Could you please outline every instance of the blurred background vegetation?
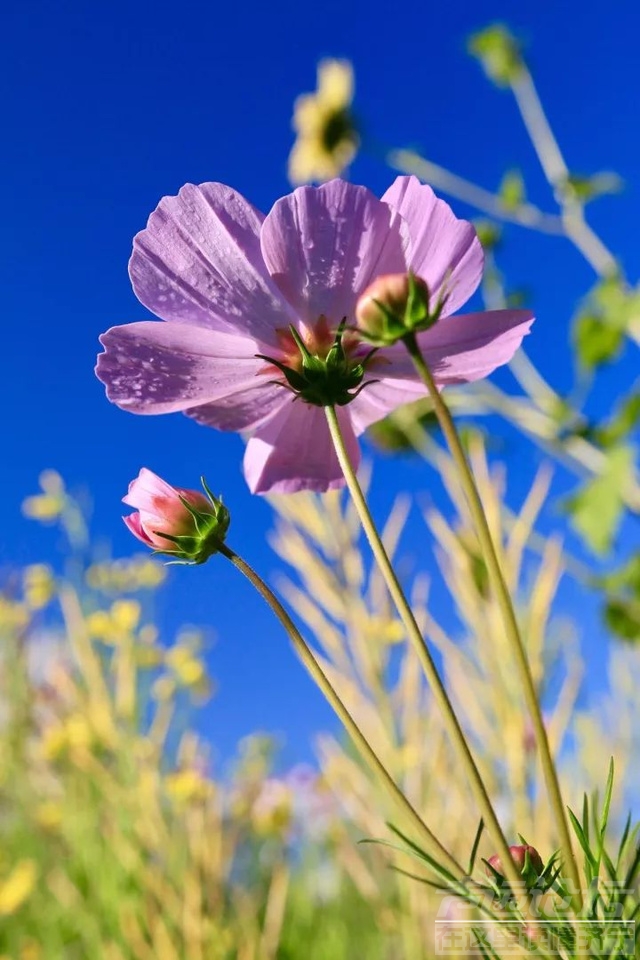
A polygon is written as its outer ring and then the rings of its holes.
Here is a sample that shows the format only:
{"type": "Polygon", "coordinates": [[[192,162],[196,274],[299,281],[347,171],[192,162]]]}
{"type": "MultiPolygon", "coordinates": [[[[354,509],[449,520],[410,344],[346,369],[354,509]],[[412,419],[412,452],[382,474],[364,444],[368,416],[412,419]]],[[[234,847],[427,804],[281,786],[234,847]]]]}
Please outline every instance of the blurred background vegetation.
{"type": "MultiPolygon", "coordinates": [[[[233,762],[220,764],[198,721],[216,687],[205,666],[206,633],[189,626],[167,638],[157,611],[168,570],[146,555],[112,559],[89,533],[86,508],[50,469],[41,475],[41,490],[24,500],[24,516],[61,529],[67,546],[56,564],[41,562],[3,570],[0,605],[0,960],[286,960],[417,959],[434,953],[435,920],[454,922],[463,910],[411,875],[420,870],[399,851],[358,841],[386,836],[387,802],[344,738],[325,732],[315,743],[317,765],[283,768],[275,741],[260,733],[241,741],[233,762]]],[[[567,238],[585,258],[596,277],[578,300],[569,331],[576,382],[557,391],[522,351],[511,366],[515,390],[486,382],[446,395],[465,428],[465,439],[517,606],[565,797],[573,808],[605,782],[610,755],[617,765],[611,832],[619,837],[629,806],[637,811],[639,791],[640,565],[635,533],[640,504],[635,445],[640,405],[635,379],[614,373],[627,345],[640,342],[640,293],[587,222],[588,203],[621,187],[614,174],[577,175],[568,169],[544,114],[517,38],[500,25],[473,35],[468,46],[492,83],[513,93],[554,198],[553,211],[532,204],[521,172],[509,168],[496,192],[485,190],[414,151],[374,147],[394,169],[414,173],[473,208],[488,260],[482,296],[490,309],[522,302],[526,295],[510,287],[501,269],[505,223],[567,238]],[[581,633],[587,625],[556,616],[556,594],[567,579],[598,601],[610,645],[598,654],[606,676],[587,702],[580,697],[588,665],[581,633]],[[491,440],[495,418],[540,447],[542,465],[515,506],[507,507],[513,463],[498,463],[491,440]],[[607,403],[589,404],[605,376],[607,403]]],[[[280,588],[316,648],[324,669],[398,783],[455,857],[467,860],[478,820],[439,719],[381,582],[363,553],[356,517],[338,494],[274,498],[271,543],[281,562],[280,588]]],[[[370,432],[373,442],[399,463],[422,457],[446,492],[446,500],[400,495],[387,519],[384,537],[404,576],[508,835],[526,837],[548,859],[555,847],[533,741],[463,495],[426,402],[402,410],[370,432]],[[412,543],[435,544],[438,566],[401,546],[410,509],[414,511],[412,543]]],[[[350,109],[355,83],[348,63],[321,68],[318,92],[300,99],[295,107],[296,144],[289,163],[291,180],[323,179],[341,172],[370,142],[350,109]]]]}

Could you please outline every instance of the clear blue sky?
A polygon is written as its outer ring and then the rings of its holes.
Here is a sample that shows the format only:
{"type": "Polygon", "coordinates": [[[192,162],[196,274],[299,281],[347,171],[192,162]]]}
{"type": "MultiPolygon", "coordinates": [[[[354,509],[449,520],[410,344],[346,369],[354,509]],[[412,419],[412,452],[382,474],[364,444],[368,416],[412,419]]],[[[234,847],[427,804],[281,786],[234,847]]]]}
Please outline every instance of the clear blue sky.
{"type": "MultiPolygon", "coordinates": [[[[57,467],[72,487],[89,486],[95,499],[94,530],[113,541],[115,555],[130,554],[132,545],[120,519],[120,497],[142,464],[183,486],[193,486],[202,471],[234,511],[230,542],[269,575],[279,566],[265,545],[270,513],[264,501],[250,496],[240,475],[241,440],[202,428],[182,416],[143,419],[110,406],[92,372],[99,333],[112,325],[148,317],[131,292],[126,269],[132,239],[162,195],[175,193],[185,181],[219,180],[233,185],[264,211],[285,191],[292,102],[297,94],[314,88],[316,60],[327,55],[351,57],[357,73],[357,109],[372,136],[394,145],[418,144],[435,161],[492,188],[510,165],[522,167],[532,199],[549,209],[552,202],[518,121],[512,98],[492,87],[464,51],[469,32],[503,18],[529,42],[529,60],[572,169],[583,173],[614,167],[629,184],[623,197],[597,202],[592,218],[633,279],[638,274],[640,201],[638,190],[637,40],[640,18],[634,4],[614,0],[605,8],[580,2],[450,2],[443,4],[280,0],[268,3],[75,2],[26,2],[5,12],[1,45],[3,149],[0,154],[3,190],[2,273],[3,326],[1,394],[3,415],[1,563],[51,557],[56,537],[21,518],[18,506],[43,467],[57,467]]],[[[193,571],[177,570],[163,604],[168,627],[182,620],[213,623],[219,637],[210,659],[221,690],[207,717],[207,728],[225,753],[239,736],[258,727],[287,735],[290,757],[307,756],[309,738],[329,716],[260,603],[223,562],[193,571]],[[230,614],[235,603],[248,621],[240,628],[230,614]]],[[[566,323],[577,294],[591,282],[590,271],[568,244],[512,229],[502,263],[513,282],[528,284],[539,319],[527,346],[553,383],[561,388],[571,382],[566,323]]],[[[360,158],[352,168],[352,178],[382,193],[393,175],[374,159],[360,158]]],[[[376,479],[375,502],[382,509],[392,502],[398,470],[382,462],[376,479]]],[[[523,490],[539,458],[532,452],[520,460],[515,485],[523,490]]],[[[409,467],[406,482],[415,488],[438,482],[421,466],[409,467]]],[[[635,355],[621,365],[625,376],[634,369],[635,355]]],[[[613,375],[598,402],[608,404],[613,375]]]]}

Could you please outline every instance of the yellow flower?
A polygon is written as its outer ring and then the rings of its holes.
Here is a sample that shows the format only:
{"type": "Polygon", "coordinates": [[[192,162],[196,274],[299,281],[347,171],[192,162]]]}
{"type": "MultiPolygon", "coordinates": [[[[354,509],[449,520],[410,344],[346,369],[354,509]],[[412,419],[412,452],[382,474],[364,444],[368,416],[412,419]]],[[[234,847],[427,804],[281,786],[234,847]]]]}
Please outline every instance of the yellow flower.
{"type": "Polygon", "coordinates": [[[293,814],[293,797],[291,789],[285,782],[274,778],[268,778],[262,783],[260,792],[251,809],[251,818],[254,829],[259,835],[266,836],[286,833],[291,823],[293,814]]]}
{"type": "Polygon", "coordinates": [[[66,502],[66,495],[63,480],[55,470],[46,470],[41,473],[39,480],[43,492],[26,498],[22,504],[22,512],[29,518],[44,521],[51,521],[56,519],[63,513],[66,502]]]}
{"type": "Polygon", "coordinates": [[[6,597],[0,596],[0,630],[4,630],[8,633],[24,629],[28,624],[30,620],[29,612],[24,604],[11,600],[6,597]]]}
{"type": "Polygon", "coordinates": [[[133,593],[141,589],[154,589],[161,585],[166,578],[166,571],[163,565],[145,556],[135,556],[128,559],[122,559],[97,563],[90,566],[86,573],[86,581],[91,588],[108,593],[116,593],[120,592],[133,593]]]}
{"type": "Polygon", "coordinates": [[[185,646],[178,644],[167,651],[165,658],[166,663],[170,667],[179,683],[186,687],[199,686],[206,677],[204,664],[198,657],[194,656],[193,651],[185,646]]]}
{"type": "Polygon", "coordinates": [[[380,616],[373,616],[368,619],[366,626],[366,633],[372,638],[387,644],[392,645],[397,644],[403,641],[405,637],[405,632],[402,623],[398,620],[380,616]]]}
{"type": "Polygon", "coordinates": [[[151,692],[152,697],[156,700],[165,702],[171,699],[174,695],[176,691],[176,683],[170,676],[161,676],[153,684],[151,692]]]}
{"type": "Polygon", "coordinates": [[[164,782],[167,794],[177,803],[204,801],[213,795],[215,788],[214,784],[203,776],[196,769],[184,769],[167,775],[164,782]]]}
{"type": "Polygon", "coordinates": [[[37,610],[45,608],[55,594],[55,583],[50,566],[43,564],[34,564],[26,567],[23,573],[23,588],[25,601],[30,609],[37,610]]]}
{"type": "Polygon", "coordinates": [[[111,645],[116,646],[132,635],[139,622],[141,610],[139,602],[132,600],[121,599],[113,602],[109,611],[101,610],[95,611],[86,618],[86,624],[89,635],[111,645]]]}
{"type": "Polygon", "coordinates": [[[115,629],[126,634],[133,632],[137,626],[140,618],[140,605],[137,601],[120,599],[113,602],[111,609],[111,616],[115,629]]]}
{"type": "Polygon", "coordinates": [[[83,753],[90,749],[95,743],[95,735],[87,720],[80,714],[73,714],[60,723],[53,724],[46,729],[41,740],[41,748],[43,756],[49,760],[56,760],[68,751],[72,753],[83,753]]]}
{"type": "Polygon", "coordinates": [[[34,860],[26,859],[19,862],[5,881],[0,882],[0,916],[5,916],[15,913],[30,895],[34,889],[37,877],[37,868],[34,860]]]}
{"type": "Polygon", "coordinates": [[[39,804],[35,811],[35,818],[37,822],[42,828],[52,831],[59,827],[62,822],[62,809],[59,803],[49,800],[39,804]]]}
{"type": "Polygon", "coordinates": [[[211,695],[211,684],[207,674],[205,663],[198,653],[202,642],[199,634],[195,631],[183,631],[175,644],[165,652],[165,663],[176,685],[189,690],[191,694],[198,698],[205,699],[211,695]]]}
{"type": "Polygon", "coordinates": [[[350,164],[356,153],[359,141],[358,135],[350,109],[353,98],[354,86],[353,68],[348,61],[328,59],[320,62],[318,66],[318,80],[316,93],[298,97],[294,106],[293,126],[298,136],[289,157],[289,179],[294,185],[314,181],[325,181],[337,176],[350,164]]]}

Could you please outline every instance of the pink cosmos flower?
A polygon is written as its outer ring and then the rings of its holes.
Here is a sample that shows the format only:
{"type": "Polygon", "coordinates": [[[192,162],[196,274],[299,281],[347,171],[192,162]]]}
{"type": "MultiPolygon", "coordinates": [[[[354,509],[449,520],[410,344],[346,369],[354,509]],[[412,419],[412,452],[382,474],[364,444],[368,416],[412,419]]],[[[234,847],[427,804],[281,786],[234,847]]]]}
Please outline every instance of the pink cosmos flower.
{"type": "MultiPolygon", "coordinates": [[[[437,385],[475,381],[510,360],[534,319],[528,310],[506,310],[451,316],[476,290],[483,272],[483,252],[472,224],[456,218],[447,204],[414,177],[398,177],[380,200],[363,187],[336,179],[319,187],[302,187],[277,202],[266,217],[234,190],[217,182],[184,186],[176,197],[165,197],[135,240],[129,271],[139,301],[166,322],[143,321],[109,329],[100,339],[106,351],[98,358],[97,375],[106,386],[108,398],[121,408],[141,415],[182,411],[202,424],[249,435],[243,469],[252,492],[323,491],[343,484],[322,408],[295,398],[278,382],[281,371],[264,357],[295,369],[301,355],[289,330],[292,326],[312,354],[325,358],[341,320],[354,325],[357,300],[377,277],[411,271],[426,283],[434,302],[445,299],[440,321],[418,338],[437,385]]],[[[346,405],[337,409],[349,452],[356,465],[359,457],[357,436],[396,407],[426,394],[402,344],[380,350],[367,368],[367,379],[376,379],[346,405]]],[[[369,349],[348,333],[343,342],[348,362],[355,365],[369,349]]]]}
{"type": "Polygon", "coordinates": [[[223,539],[229,524],[229,515],[222,503],[210,494],[206,496],[198,491],[175,488],[148,469],[142,467],[138,477],[130,483],[127,495],[123,499],[124,503],[137,509],[137,512],[122,518],[131,533],[147,546],[157,551],[176,556],[184,560],[197,563],[203,562],[216,551],[223,539]]]}

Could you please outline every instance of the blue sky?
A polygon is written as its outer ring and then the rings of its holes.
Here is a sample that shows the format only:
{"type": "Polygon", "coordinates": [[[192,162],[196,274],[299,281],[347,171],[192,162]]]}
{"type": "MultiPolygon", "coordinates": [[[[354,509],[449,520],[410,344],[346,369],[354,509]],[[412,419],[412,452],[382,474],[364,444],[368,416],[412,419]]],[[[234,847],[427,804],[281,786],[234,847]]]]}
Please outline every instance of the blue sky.
{"type": "MultiPolygon", "coordinates": [[[[199,427],[182,416],[141,419],[110,406],[93,374],[98,335],[110,326],[148,317],[131,292],[126,270],[131,241],[162,195],[174,193],[186,181],[218,180],[233,185],[264,211],[287,190],[286,159],[292,140],[290,117],[294,96],[314,88],[316,60],[329,54],[353,59],[357,78],[357,110],[372,137],[393,146],[416,145],[435,161],[492,188],[510,165],[522,167],[531,199],[550,210],[553,204],[508,94],[493,89],[465,53],[465,37],[491,21],[505,19],[529,44],[529,61],[572,170],[583,173],[613,168],[628,182],[624,196],[596,203],[591,219],[634,279],[640,258],[636,227],[640,213],[636,82],[639,15],[632,4],[615,0],[603,11],[574,0],[564,3],[452,2],[430,6],[411,0],[403,4],[326,2],[216,3],[25,2],[6,12],[1,55],[4,148],[0,155],[3,187],[2,283],[4,326],[0,396],[4,410],[0,563],[23,562],[52,556],[56,538],[20,517],[19,505],[43,467],[56,467],[72,486],[92,489],[95,533],[112,540],[115,555],[129,554],[132,546],[120,519],[120,497],[142,464],[183,486],[194,486],[203,472],[234,512],[230,542],[269,577],[279,566],[265,543],[271,515],[265,502],[249,495],[240,473],[241,440],[199,427]]],[[[221,689],[206,718],[206,727],[225,754],[239,736],[260,727],[288,737],[290,757],[307,756],[310,737],[329,716],[258,600],[223,562],[196,570],[178,570],[162,603],[168,629],[180,621],[209,622],[219,635],[210,659],[221,689]],[[234,604],[246,619],[244,627],[234,617],[234,604]]],[[[562,390],[572,381],[566,326],[576,298],[592,281],[590,270],[567,243],[512,228],[501,262],[513,284],[527,284],[539,319],[527,348],[551,381],[562,390]]],[[[352,168],[352,178],[381,193],[393,177],[378,160],[361,156],[352,168]]],[[[397,484],[398,466],[383,460],[376,474],[373,499],[380,510],[390,507],[397,484]]],[[[630,355],[605,381],[595,400],[601,410],[609,403],[617,376],[632,377],[636,358],[630,355]]],[[[514,489],[524,490],[540,458],[532,451],[518,458],[514,489]]],[[[405,483],[417,490],[438,482],[423,466],[411,465],[405,483]]],[[[564,602],[571,608],[577,596],[569,591],[564,602]]]]}

